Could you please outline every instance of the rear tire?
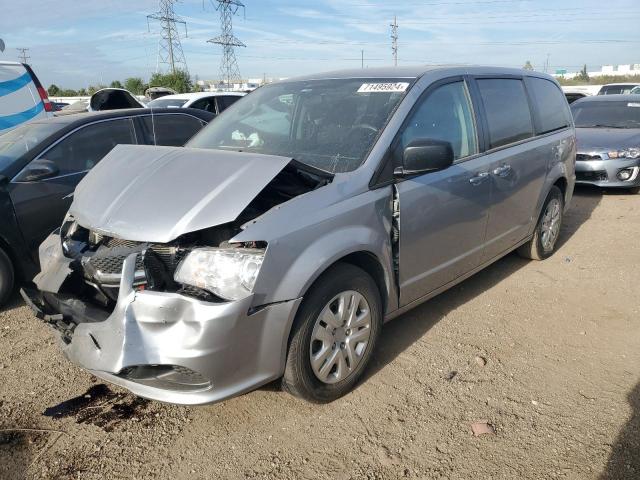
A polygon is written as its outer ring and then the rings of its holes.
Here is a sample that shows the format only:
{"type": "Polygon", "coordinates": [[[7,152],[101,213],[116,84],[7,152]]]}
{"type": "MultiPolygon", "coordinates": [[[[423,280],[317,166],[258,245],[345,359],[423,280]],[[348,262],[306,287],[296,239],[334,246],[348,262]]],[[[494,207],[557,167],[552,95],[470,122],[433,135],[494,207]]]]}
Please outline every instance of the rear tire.
{"type": "Polygon", "coordinates": [[[532,238],[530,241],[518,248],[517,252],[521,256],[528,259],[541,260],[548,258],[554,253],[562,224],[564,208],[564,200],[562,192],[555,184],[551,189],[545,201],[532,238]]]}
{"type": "Polygon", "coordinates": [[[340,263],[332,267],[319,278],[306,295],[298,313],[293,327],[282,384],[283,390],[313,403],[327,403],[337,399],[351,391],[364,372],[374,350],[382,327],[382,304],[377,286],[371,277],[363,270],[353,265],[340,263]]]}
{"type": "Polygon", "coordinates": [[[0,306],[4,305],[8,299],[14,288],[15,274],[13,266],[11,261],[7,254],[0,247],[0,306]]]}

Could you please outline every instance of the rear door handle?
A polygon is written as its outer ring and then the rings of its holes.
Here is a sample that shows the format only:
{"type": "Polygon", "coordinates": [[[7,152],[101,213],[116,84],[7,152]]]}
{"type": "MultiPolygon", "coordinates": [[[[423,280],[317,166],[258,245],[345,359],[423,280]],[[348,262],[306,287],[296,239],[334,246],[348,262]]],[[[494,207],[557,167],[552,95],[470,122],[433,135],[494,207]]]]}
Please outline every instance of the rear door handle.
{"type": "Polygon", "coordinates": [[[483,172],[479,173],[475,176],[469,179],[469,182],[473,185],[477,185],[481,184],[484,180],[488,178],[489,174],[488,172],[483,172]]]}
{"type": "Polygon", "coordinates": [[[511,174],[512,168],[511,166],[507,164],[503,164],[493,170],[493,174],[499,177],[503,178],[508,176],[511,174]]]}

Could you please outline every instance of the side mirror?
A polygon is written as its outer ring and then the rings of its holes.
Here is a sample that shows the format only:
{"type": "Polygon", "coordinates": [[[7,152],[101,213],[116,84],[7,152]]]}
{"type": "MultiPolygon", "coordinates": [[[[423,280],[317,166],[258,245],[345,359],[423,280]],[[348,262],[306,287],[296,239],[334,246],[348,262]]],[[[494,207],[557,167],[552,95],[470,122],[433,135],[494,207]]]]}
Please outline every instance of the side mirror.
{"type": "Polygon", "coordinates": [[[453,164],[454,158],[453,148],[450,142],[433,139],[422,139],[413,141],[404,149],[403,156],[403,166],[397,167],[394,171],[394,176],[402,178],[403,177],[446,169],[453,164]]]}
{"type": "Polygon", "coordinates": [[[31,162],[16,179],[16,181],[23,182],[33,182],[53,177],[59,173],[59,169],[54,162],[44,159],[39,159],[31,162]]]}

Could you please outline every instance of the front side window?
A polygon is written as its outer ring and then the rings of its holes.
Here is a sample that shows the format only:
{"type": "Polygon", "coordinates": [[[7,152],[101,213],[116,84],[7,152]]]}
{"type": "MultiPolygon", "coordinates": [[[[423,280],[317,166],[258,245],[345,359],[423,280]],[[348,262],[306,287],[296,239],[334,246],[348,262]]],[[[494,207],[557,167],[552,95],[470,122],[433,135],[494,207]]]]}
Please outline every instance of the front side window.
{"type": "Polygon", "coordinates": [[[220,113],[230,106],[242,97],[240,96],[235,96],[226,95],[222,96],[218,96],[216,100],[217,100],[218,104],[218,109],[219,113],[220,113]]]}
{"type": "Polygon", "coordinates": [[[571,108],[576,127],[589,128],[640,128],[640,102],[626,101],[591,101],[585,100],[573,104],[571,108]]]}
{"type": "Polygon", "coordinates": [[[127,118],[95,123],[82,128],[67,137],[40,157],[49,160],[55,163],[59,170],[59,175],[82,172],[92,168],[108,153],[118,144],[135,144],[136,142],[131,120],[127,118]]]}
{"type": "Polygon", "coordinates": [[[210,124],[188,143],[189,147],[239,151],[282,156],[294,159],[329,172],[346,172],[354,170],[362,163],[392,113],[408,89],[414,79],[338,79],[285,82],[262,87],[229,108],[227,112],[210,124]]]}
{"type": "Polygon", "coordinates": [[[150,115],[142,117],[142,122],[144,134],[147,143],[152,145],[171,146],[182,146],[202,128],[202,124],[200,120],[190,115],[174,113],[170,114],[162,114],[150,115]]]}
{"type": "Polygon", "coordinates": [[[208,97],[202,98],[197,100],[189,106],[192,108],[198,109],[210,112],[215,114],[216,112],[215,105],[215,101],[214,97],[208,97]]]}
{"type": "Polygon", "coordinates": [[[0,135],[0,174],[23,155],[27,153],[33,148],[37,146],[47,138],[66,126],[64,123],[52,122],[36,123],[38,122],[32,122],[20,126],[6,133],[0,135]]]}
{"type": "Polygon", "coordinates": [[[412,114],[402,134],[401,141],[403,149],[412,142],[416,140],[434,139],[449,142],[452,146],[455,160],[469,156],[478,152],[476,131],[470,98],[464,82],[459,81],[441,86],[431,92],[412,114]]]}
{"type": "Polygon", "coordinates": [[[529,83],[536,108],[539,114],[540,130],[539,134],[543,134],[562,129],[570,125],[571,115],[568,109],[565,97],[561,90],[552,82],[544,79],[529,77],[529,83]]]}
{"type": "Polygon", "coordinates": [[[529,106],[523,82],[518,79],[481,79],[477,81],[486,114],[488,124],[491,149],[533,137],[533,125],[529,106]]]}

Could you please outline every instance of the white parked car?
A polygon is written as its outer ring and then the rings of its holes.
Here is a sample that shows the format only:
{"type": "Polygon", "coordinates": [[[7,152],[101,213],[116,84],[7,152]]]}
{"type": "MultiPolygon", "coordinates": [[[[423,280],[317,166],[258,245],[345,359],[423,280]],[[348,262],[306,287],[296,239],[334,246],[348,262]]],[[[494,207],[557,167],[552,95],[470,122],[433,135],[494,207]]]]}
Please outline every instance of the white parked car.
{"type": "Polygon", "coordinates": [[[194,108],[203,110],[218,114],[220,113],[246,94],[241,92],[201,92],[197,93],[189,93],[164,96],[151,101],[146,106],[150,108],[194,108]]]}

